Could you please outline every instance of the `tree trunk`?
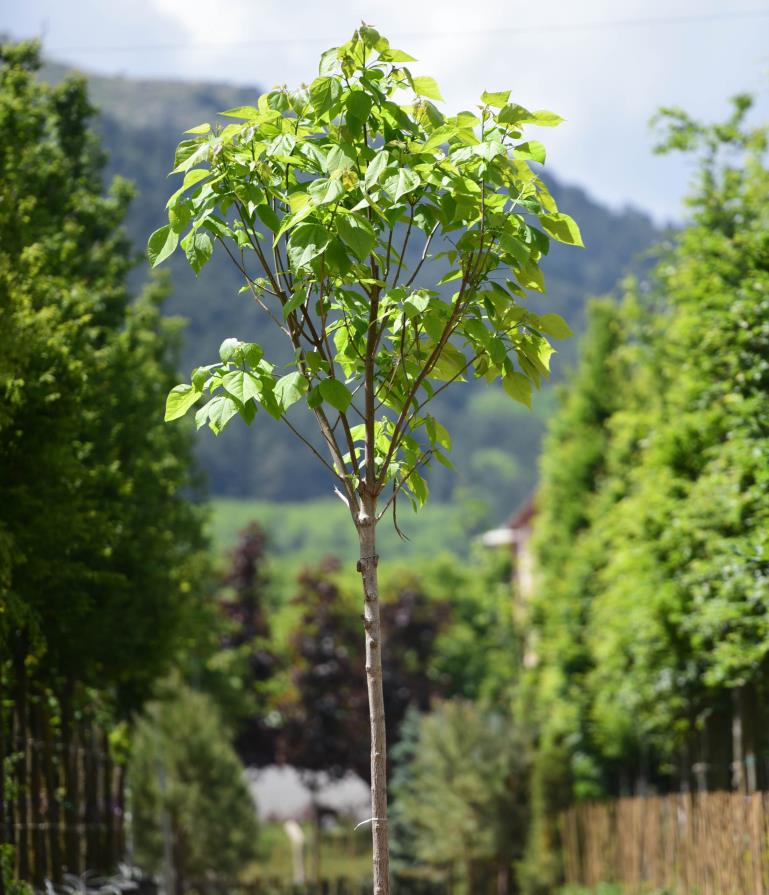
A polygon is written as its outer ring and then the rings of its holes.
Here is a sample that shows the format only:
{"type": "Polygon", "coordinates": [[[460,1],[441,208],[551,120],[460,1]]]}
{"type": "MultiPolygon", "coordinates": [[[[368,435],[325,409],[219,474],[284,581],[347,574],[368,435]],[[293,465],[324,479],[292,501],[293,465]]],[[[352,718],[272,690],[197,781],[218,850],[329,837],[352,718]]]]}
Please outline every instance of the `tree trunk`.
{"type": "Polygon", "coordinates": [[[373,895],[389,895],[389,855],[387,813],[386,739],[381,659],[382,641],[378,587],[376,541],[376,499],[366,497],[358,517],[358,530],[360,546],[360,558],[357,566],[363,581],[366,670],[371,734],[371,785],[373,868],[373,895]]]}

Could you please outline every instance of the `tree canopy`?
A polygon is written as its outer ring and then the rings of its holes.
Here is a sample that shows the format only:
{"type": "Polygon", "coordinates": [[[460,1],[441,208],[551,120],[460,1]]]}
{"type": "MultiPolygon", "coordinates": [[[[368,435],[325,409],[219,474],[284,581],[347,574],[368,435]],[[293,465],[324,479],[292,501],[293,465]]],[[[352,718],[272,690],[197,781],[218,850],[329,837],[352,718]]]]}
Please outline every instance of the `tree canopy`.
{"type": "Polygon", "coordinates": [[[101,176],[104,159],[89,124],[93,113],[82,80],[69,79],[52,88],[35,79],[40,56],[35,44],[4,45],[0,54],[0,121],[7,135],[0,149],[0,370],[0,485],[0,638],[19,661],[33,654],[41,677],[114,687],[125,709],[137,705],[169,658],[193,607],[194,577],[199,570],[202,541],[199,517],[184,493],[192,486],[189,430],[164,428],[158,417],[173,371],[179,326],[159,316],[165,288],[155,283],[133,301],[124,281],[134,261],[121,226],[132,191],[119,179],[105,196],[101,176]]]}

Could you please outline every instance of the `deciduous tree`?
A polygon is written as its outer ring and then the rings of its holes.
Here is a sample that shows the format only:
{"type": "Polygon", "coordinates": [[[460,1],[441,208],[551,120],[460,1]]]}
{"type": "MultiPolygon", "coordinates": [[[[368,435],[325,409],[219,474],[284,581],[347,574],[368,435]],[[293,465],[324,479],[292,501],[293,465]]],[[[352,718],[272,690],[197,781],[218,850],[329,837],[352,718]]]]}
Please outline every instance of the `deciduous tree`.
{"type": "Polygon", "coordinates": [[[581,245],[577,224],[562,212],[531,165],[546,160],[543,144],[522,138],[526,125],[553,126],[562,120],[551,112],[530,111],[510,100],[510,91],[484,92],[477,110],[446,117],[439,109],[440,91],[432,77],[413,75],[407,64],[415,61],[365,24],[346,43],[321,55],[319,76],[308,86],[276,89],[260,97],[256,105],[228,110],[226,127],[194,126],[177,150],[174,172],[183,175],[182,184],[168,201],[169,223],[150,236],[149,255],[157,265],[181,246],[197,273],[210,258],[216,242],[242,273],[245,291],[286,335],[286,355],[267,359],[257,343],[232,337],[222,344],[219,359],[200,367],[168,396],[167,420],[182,416],[203,398],[196,420],[218,434],[238,414],[249,424],[263,410],[297,432],[334,481],[359,536],[370,713],[374,893],[388,893],[386,753],[375,527],[401,497],[420,507],[429,496],[424,471],[432,462],[448,464],[451,436],[430,411],[430,402],[450,385],[471,376],[500,381],[512,398],[530,405],[532,392],[548,374],[552,349],[548,337],[566,337],[570,330],[557,314],[536,314],[525,304],[526,290],[544,291],[540,262],[552,239],[581,245]],[[294,405],[304,405],[316,418],[322,444],[307,441],[292,422],[294,405]],[[420,246],[414,265],[406,264],[411,241],[420,246]]]}

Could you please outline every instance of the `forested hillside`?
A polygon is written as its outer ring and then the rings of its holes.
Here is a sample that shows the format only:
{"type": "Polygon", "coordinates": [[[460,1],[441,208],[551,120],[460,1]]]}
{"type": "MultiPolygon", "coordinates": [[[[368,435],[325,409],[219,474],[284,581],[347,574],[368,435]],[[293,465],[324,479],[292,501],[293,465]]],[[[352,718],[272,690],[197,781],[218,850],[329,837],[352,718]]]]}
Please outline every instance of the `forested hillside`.
{"type": "MultiPolygon", "coordinates": [[[[253,101],[259,90],[213,85],[91,77],[91,96],[101,110],[100,126],[109,158],[108,173],[122,175],[134,182],[138,194],[126,221],[136,251],[143,249],[148,234],[165,222],[165,198],[172,190],[166,174],[172,166],[173,151],[184,129],[214,118],[218,111],[253,101]]],[[[547,389],[537,400],[535,415],[511,401],[502,391],[469,385],[455,389],[441,411],[456,436],[453,454],[459,475],[453,476],[440,469],[432,475],[431,489],[438,500],[463,499],[484,504],[487,519],[497,519],[528,494],[536,477],[536,460],[550,401],[547,389]]],[[[626,271],[659,237],[648,217],[632,210],[613,212],[591,200],[582,190],[561,184],[551,176],[549,180],[560,207],[579,221],[587,248],[576,252],[555,244],[544,266],[549,291],[543,296],[532,294],[532,308],[562,313],[578,335],[583,330],[583,311],[587,297],[609,291],[626,271]]],[[[278,500],[297,500],[331,493],[321,469],[305,462],[303,447],[275,422],[262,416],[252,428],[231,427],[216,442],[207,431],[200,436],[199,453],[213,494],[278,500]]],[[[253,301],[238,293],[241,283],[225,257],[215,257],[198,281],[182,257],[171,260],[173,289],[167,310],[189,319],[183,356],[186,374],[193,358],[215,357],[220,342],[233,334],[271,347],[273,336],[253,301]]],[[[561,344],[561,356],[554,362],[555,378],[562,376],[576,350],[577,340],[561,344]]],[[[50,79],[58,79],[65,69],[51,65],[45,72],[50,79]]]]}

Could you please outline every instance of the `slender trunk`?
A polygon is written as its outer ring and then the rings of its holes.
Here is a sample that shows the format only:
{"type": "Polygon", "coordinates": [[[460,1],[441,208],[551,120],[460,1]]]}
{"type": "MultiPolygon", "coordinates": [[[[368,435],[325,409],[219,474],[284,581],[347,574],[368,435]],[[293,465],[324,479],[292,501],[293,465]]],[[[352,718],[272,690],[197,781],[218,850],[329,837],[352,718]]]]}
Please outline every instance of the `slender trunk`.
{"type": "Polygon", "coordinates": [[[376,500],[367,496],[358,518],[358,528],[360,547],[360,556],[358,567],[363,579],[366,670],[371,734],[371,785],[373,868],[373,895],[389,895],[389,856],[387,811],[386,740],[381,657],[382,641],[378,587],[376,543],[376,500]]]}

